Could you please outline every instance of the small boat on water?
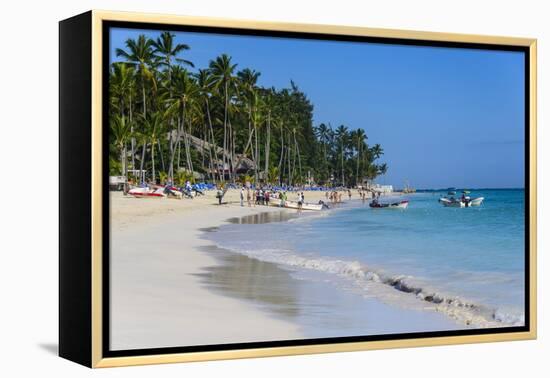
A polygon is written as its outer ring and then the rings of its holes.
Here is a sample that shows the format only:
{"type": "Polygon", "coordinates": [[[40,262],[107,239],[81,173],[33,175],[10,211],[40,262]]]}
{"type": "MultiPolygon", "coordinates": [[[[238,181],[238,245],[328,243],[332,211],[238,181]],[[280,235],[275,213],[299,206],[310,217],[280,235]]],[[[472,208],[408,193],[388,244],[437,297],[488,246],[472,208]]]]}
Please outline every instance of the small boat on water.
{"type": "Polygon", "coordinates": [[[399,202],[389,203],[380,203],[377,201],[373,201],[369,203],[369,207],[379,209],[377,208],[396,209],[405,209],[408,207],[409,201],[407,200],[403,200],[399,202]]]}
{"type": "Polygon", "coordinates": [[[453,198],[441,197],[438,201],[446,207],[463,208],[468,207],[472,207],[481,206],[482,202],[484,201],[484,197],[480,197],[474,198],[466,197],[463,199],[457,199],[453,198]]]}
{"type": "Polygon", "coordinates": [[[471,199],[470,202],[470,206],[480,206],[484,200],[484,197],[476,197],[478,198],[471,199]]]}
{"type": "Polygon", "coordinates": [[[308,210],[319,211],[323,209],[323,204],[304,203],[300,205],[298,202],[294,201],[285,201],[284,207],[286,208],[295,209],[308,210]]]}

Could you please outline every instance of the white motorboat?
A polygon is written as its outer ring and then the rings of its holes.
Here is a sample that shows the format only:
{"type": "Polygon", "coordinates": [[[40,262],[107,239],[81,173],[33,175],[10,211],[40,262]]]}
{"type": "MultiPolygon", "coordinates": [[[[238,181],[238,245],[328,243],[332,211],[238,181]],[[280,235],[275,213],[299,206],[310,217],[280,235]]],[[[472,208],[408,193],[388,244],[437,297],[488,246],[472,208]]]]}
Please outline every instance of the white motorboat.
{"type": "Polygon", "coordinates": [[[483,203],[484,199],[484,197],[478,197],[470,200],[470,206],[479,206],[483,203]]]}
{"type": "Polygon", "coordinates": [[[304,203],[300,205],[298,202],[294,201],[285,201],[285,205],[284,207],[292,209],[311,210],[315,211],[319,211],[323,209],[323,204],[318,204],[304,203]]]}
{"type": "Polygon", "coordinates": [[[379,209],[379,208],[390,209],[405,209],[408,207],[409,201],[407,200],[401,200],[403,201],[392,203],[380,203],[377,201],[373,201],[368,205],[372,208],[379,209]]]}
{"type": "Polygon", "coordinates": [[[453,198],[441,197],[438,201],[446,207],[462,208],[480,206],[484,200],[484,197],[479,197],[471,199],[470,197],[466,197],[463,199],[457,199],[453,198]]]}

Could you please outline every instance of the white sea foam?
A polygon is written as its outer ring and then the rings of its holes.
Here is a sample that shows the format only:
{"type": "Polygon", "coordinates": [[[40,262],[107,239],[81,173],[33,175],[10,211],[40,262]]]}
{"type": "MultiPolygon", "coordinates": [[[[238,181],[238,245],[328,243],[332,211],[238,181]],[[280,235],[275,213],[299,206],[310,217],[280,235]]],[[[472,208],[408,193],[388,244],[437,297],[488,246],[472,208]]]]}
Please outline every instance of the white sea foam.
{"type": "MultiPolygon", "coordinates": [[[[415,300],[411,302],[423,308],[427,307],[445,314],[461,324],[477,327],[491,327],[520,326],[524,324],[524,314],[502,309],[492,308],[472,302],[460,297],[446,294],[425,286],[410,276],[393,276],[371,268],[357,261],[352,261],[313,256],[299,255],[290,250],[274,248],[253,249],[242,246],[229,248],[225,245],[219,245],[219,247],[260,260],[277,264],[282,266],[316,271],[337,276],[352,282],[354,286],[366,291],[375,291],[377,295],[387,294],[389,288],[395,289],[402,295],[414,296],[415,300]]],[[[387,295],[382,300],[402,302],[399,297],[387,295]]]]}

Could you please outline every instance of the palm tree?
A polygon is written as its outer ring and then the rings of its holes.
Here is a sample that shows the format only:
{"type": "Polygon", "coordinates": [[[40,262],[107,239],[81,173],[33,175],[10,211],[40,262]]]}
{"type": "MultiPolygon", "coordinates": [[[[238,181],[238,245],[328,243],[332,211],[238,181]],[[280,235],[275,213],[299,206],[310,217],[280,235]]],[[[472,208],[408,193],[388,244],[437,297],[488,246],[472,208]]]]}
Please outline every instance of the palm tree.
{"type": "Polygon", "coordinates": [[[127,51],[118,48],[115,50],[116,56],[125,58],[128,64],[133,65],[136,69],[141,79],[142,93],[143,117],[146,117],[146,112],[147,108],[146,103],[146,82],[153,79],[154,75],[151,70],[156,62],[157,58],[154,54],[153,47],[153,40],[152,40],[144,35],[140,35],[137,40],[129,39],[126,42],[127,51]]]}
{"type": "Polygon", "coordinates": [[[127,178],[127,166],[126,162],[127,158],[127,152],[126,147],[128,139],[132,136],[131,129],[131,125],[123,115],[114,114],[110,118],[110,130],[114,140],[114,144],[116,145],[118,149],[120,154],[121,170],[121,174],[127,178]]]}
{"type": "Polygon", "coordinates": [[[276,89],[272,88],[268,90],[264,98],[264,103],[266,115],[266,135],[264,152],[265,154],[265,164],[264,171],[267,176],[268,173],[270,156],[271,134],[271,125],[273,109],[275,105],[274,94],[275,90],[276,89]]]}
{"type": "Polygon", "coordinates": [[[388,164],[384,163],[379,166],[378,167],[378,173],[381,175],[385,175],[387,172],[387,165],[388,164]]]}
{"type": "Polygon", "coordinates": [[[372,150],[372,154],[375,160],[382,156],[384,152],[380,144],[376,144],[372,147],[371,152],[372,150]]]}
{"type": "Polygon", "coordinates": [[[171,96],[169,100],[169,106],[168,110],[169,114],[175,115],[178,120],[178,125],[175,138],[170,151],[169,170],[168,174],[172,180],[174,177],[174,163],[176,151],[179,150],[180,140],[183,138],[185,146],[187,169],[193,172],[191,159],[188,134],[185,130],[186,124],[188,124],[187,116],[189,103],[194,100],[198,92],[198,88],[188,71],[176,66],[173,70],[171,90],[171,96]]]}
{"type": "Polygon", "coordinates": [[[151,146],[151,153],[152,175],[152,180],[153,184],[156,183],[155,156],[155,146],[160,136],[164,131],[163,127],[167,116],[159,111],[151,112],[146,116],[148,117],[142,119],[143,124],[145,132],[151,146]]]}
{"type": "Polygon", "coordinates": [[[276,184],[279,179],[279,169],[276,167],[270,167],[267,173],[267,182],[271,184],[276,184]]]}
{"type": "Polygon", "coordinates": [[[331,143],[332,134],[333,132],[331,127],[323,123],[321,123],[315,130],[317,137],[322,147],[323,151],[323,164],[325,168],[327,176],[324,178],[328,180],[328,159],[327,148],[331,143]]]}
{"type": "Polygon", "coordinates": [[[293,175],[292,173],[293,180],[296,180],[297,177],[299,182],[303,181],[302,180],[302,173],[301,158],[298,140],[297,135],[298,134],[300,129],[298,123],[294,122],[291,128],[292,136],[293,136],[294,148],[294,150],[293,175]],[[298,160],[298,168],[299,166],[298,174],[296,174],[296,160],[298,160]]]}
{"type": "Polygon", "coordinates": [[[293,184],[302,182],[304,172],[311,173],[314,178],[327,181],[334,176],[344,185],[361,182],[362,178],[372,179],[386,172],[387,166],[376,162],[384,152],[379,144],[369,147],[364,129],[351,132],[342,124],[335,133],[329,123],[322,123],[313,128],[313,104],[293,80],[288,87],[277,90],[258,85],[260,73],[252,68],[236,71],[237,66],[229,55],[223,54],[210,61],[208,67],[190,73],[184,67],[193,65],[188,58],[189,45],[177,43],[176,35],[167,31],[150,38],[144,35],[125,41],[125,46],[116,49],[116,55],[124,59],[112,64],[109,76],[109,108],[111,135],[110,161],[116,161],[116,170],[128,171],[129,155],[126,150],[131,139],[132,168],[139,159],[141,169],[153,170],[149,177],[156,181],[160,169],[171,181],[176,181],[180,163],[185,164],[187,175],[208,172],[210,180],[224,180],[225,167],[229,167],[229,179],[235,181],[238,169],[248,167],[244,175],[253,175],[258,183],[260,169],[266,181],[293,184]],[[245,158],[253,160],[250,165],[240,164],[245,158]],[[136,153],[135,141],[141,148],[140,154],[136,153]],[[180,158],[183,151],[186,159],[180,158]],[[224,158],[218,160],[220,152],[224,158]]]}
{"type": "Polygon", "coordinates": [[[239,80],[240,87],[243,93],[243,97],[246,99],[246,103],[248,118],[248,129],[250,133],[251,127],[251,119],[252,107],[253,95],[256,88],[257,81],[261,74],[257,71],[246,68],[236,74],[239,80]]]}
{"type": "Polygon", "coordinates": [[[361,157],[361,154],[364,147],[365,142],[368,138],[365,132],[361,127],[353,132],[353,137],[354,144],[356,147],[357,154],[356,159],[356,185],[359,185],[360,182],[359,177],[361,157]]]}
{"type": "Polygon", "coordinates": [[[174,59],[178,62],[189,66],[194,67],[194,65],[191,61],[179,58],[177,58],[177,55],[184,51],[191,49],[187,44],[178,44],[174,45],[174,39],[175,35],[165,30],[156,40],[151,42],[154,49],[153,53],[160,55],[159,60],[159,65],[167,67],[168,72],[170,72],[172,67],[172,59],[174,59]]]}
{"type": "Polygon", "coordinates": [[[233,74],[238,64],[232,64],[231,57],[225,54],[223,54],[210,62],[209,67],[213,76],[216,89],[223,88],[224,104],[224,114],[223,125],[224,129],[223,146],[224,153],[223,158],[223,164],[225,170],[225,157],[227,152],[228,142],[227,134],[228,114],[229,111],[230,87],[234,80],[233,74]]]}
{"type": "MultiPolygon", "coordinates": [[[[178,55],[184,51],[191,49],[187,44],[175,44],[174,39],[175,35],[165,30],[157,39],[152,42],[153,50],[158,62],[158,66],[162,66],[166,67],[167,89],[170,98],[172,95],[172,84],[173,60],[181,64],[194,67],[193,63],[189,60],[178,58],[178,55]]],[[[173,156],[177,143],[179,146],[179,139],[174,139],[174,134],[173,131],[170,135],[170,159],[169,176],[173,181],[173,156]]],[[[173,118],[169,120],[173,127],[174,123],[174,120],[173,118]]]]}
{"type": "MultiPolygon", "coordinates": [[[[249,137],[249,141],[251,141],[254,135],[254,146],[252,155],[254,163],[254,169],[255,179],[258,183],[258,169],[260,162],[258,139],[258,131],[264,119],[263,109],[264,107],[264,103],[262,98],[258,91],[253,91],[252,95],[251,110],[251,131],[249,137]]],[[[247,150],[247,147],[245,147],[245,154],[247,150]]],[[[251,145],[247,142],[247,146],[251,145]]]]}
{"type": "MultiPolygon", "coordinates": [[[[239,87],[245,100],[245,104],[248,122],[248,134],[249,136],[246,143],[243,154],[245,154],[249,146],[249,141],[251,142],[253,136],[256,136],[256,142],[257,138],[256,130],[253,126],[253,110],[259,108],[254,104],[258,102],[257,81],[261,74],[262,73],[246,68],[237,73],[239,87]]],[[[257,168],[258,164],[257,148],[252,148],[252,159],[255,163],[255,177],[257,181],[257,168]]]]}
{"type": "MultiPolygon", "coordinates": [[[[126,40],[126,45],[127,51],[117,48],[115,51],[117,57],[122,57],[126,59],[126,63],[134,67],[141,81],[142,103],[142,118],[145,119],[147,115],[146,83],[154,81],[154,74],[152,71],[156,62],[156,58],[153,52],[152,40],[144,35],[140,35],[137,40],[130,39],[126,40]]],[[[146,141],[142,146],[142,158],[140,166],[140,170],[143,170],[144,159],[146,146],[146,141]]]]}
{"type": "MultiPolygon", "coordinates": [[[[210,71],[205,69],[199,69],[198,73],[195,76],[197,81],[199,98],[203,100],[205,107],[204,112],[205,112],[209,129],[209,137],[210,143],[213,148],[209,148],[210,160],[210,169],[212,174],[214,171],[213,163],[218,164],[218,156],[216,140],[214,136],[214,132],[210,107],[210,100],[211,92],[214,86],[214,79],[210,71]],[[214,153],[212,156],[212,149],[214,153]]],[[[218,171],[221,181],[221,174],[216,166],[216,171],[218,171]]],[[[213,174],[213,179],[215,182],[215,177],[213,174]]]]}
{"type": "Polygon", "coordinates": [[[340,125],[336,130],[336,136],[338,140],[340,145],[341,165],[341,185],[345,187],[344,166],[344,161],[345,147],[348,141],[349,136],[348,135],[348,129],[345,125],[340,125]]]}
{"type": "MultiPolygon", "coordinates": [[[[128,120],[131,126],[130,132],[133,134],[134,130],[133,115],[133,97],[135,89],[136,80],[135,79],[135,71],[133,67],[124,63],[113,63],[110,77],[109,86],[112,106],[117,109],[120,115],[123,117],[127,109],[128,116],[128,120]]],[[[135,169],[135,139],[132,135],[131,140],[131,149],[132,169],[135,169]]]]}

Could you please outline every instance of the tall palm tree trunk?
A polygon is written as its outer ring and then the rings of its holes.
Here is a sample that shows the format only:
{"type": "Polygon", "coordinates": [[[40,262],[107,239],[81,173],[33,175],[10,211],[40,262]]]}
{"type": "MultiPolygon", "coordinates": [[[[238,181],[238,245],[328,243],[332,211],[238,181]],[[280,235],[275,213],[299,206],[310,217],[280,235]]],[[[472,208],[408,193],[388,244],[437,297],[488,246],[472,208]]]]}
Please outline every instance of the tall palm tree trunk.
{"type": "Polygon", "coordinates": [[[225,182],[225,167],[226,163],[227,145],[227,128],[228,106],[228,83],[226,79],[225,81],[224,92],[224,98],[225,96],[224,103],[225,101],[224,112],[224,130],[223,151],[223,179],[225,182]]]}
{"type": "Polygon", "coordinates": [[[143,110],[143,114],[144,120],[146,117],[146,96],[145,83],[145,79],[146,78],[142,77],[142,92],[143,110]]]}
{"type": "Polygon", "coordinates": [[[153,185],[156,184],[156,180],[155,163],[154,155],[155,149],[155,141],[153,138],[151,141],[151,153],[152,171],[152,181],[153,185]]]}
{"type": "MultiPolygon", "coordinates": [[[[181,135],[181,129],[182,131],[181,123],[181,119],[179,115],[177,118],[177,124],[176,135],[173,139],[173,133],[171,133],[170,138],[170,154],[169,173],[169,177],[172,183],[174,183],[174,162],[176,155],[176,151],[178,154],[177,168],[179,171],[179,164],[180,154],[179,156],[180,148],[179,150],[181,135]]],[[[185,103],[183,103],[181,117],[185,117],[185,103]]]]}
{"type": "Polygon", "coordinates": [[[164,159],[160,142],[160,138],[158,139],[157,140],[157,146],[158,144],[160,158],[162,171],[166,172],[165,167],[164,159]]]}
{"type": "Polygon", "coordinates": [[[234,166],[235,162],[234,159],[235,145],[234,140],[235,142],[235,137],[231,121],[229,119],[228,122],[228,148],[229,154],[228,158],[229,164],[229,180],[233,182],[234,176],[234,171],[235,167],[234,166]]]}
{"type": "Polygon", "coordinates": [[[258,142],[258,135],[256,126],[254,131],[255,143],[255,169],[254,167],[255,173],[255,182],[258,183],[258,167],[260,163],[259,161],[258,142]]]}
{"type": "MultiPolygon", "coordinates": [[[[214,156],[216,167],[216,171],[217,171],[219,175],[218,162],[217,146],[214,135],[213,128],[210,111],[208,98],[205,99],[207,115],[210,132],[211,139],[211,143],[214,149],[214,156]]],[[[221,174],[220,176],[220,181],[221,179],[221,174]]]]}
{"type": "Polygon", "coordinates": [[[356,175],[356,186],[360,185],[359,184],[359,173],[360,157],[361,147],[360,142],[358,142],[357,157],[356,175]]]}
{"type": "Polygon", "coordinates": [[[299,173],[300,180],[301,182],[302,175],[301,160],[299,150],[299,148],[296,137],[296,130],[294,129],[293,135],[294,139],[295,149],[295,161],[296,159],[296,154],[298,159],[299,173]]]}
{"type": "MultiPolygon", "coordinates": [[[[123,176],[127,177],[126,160],[126,143],[124,143],[120,148],[120,149],[121,171],[123,176]]],[[[125,180],[124,185],[124,194],[126,194],[126,188],[127,180],[125,180]]]]}
{"type": "Polygon", "coordinates": [[[181,142],[179,139],[177,142],[177,164],[176,162],[177,171],[179,171],[181,166],[180,167],[181,159],[181,142]]]}
{"type": "Polygon", "coordinates": [[[132,169],[135,170],[135,147],[136,141],[134,135],[134,128],[132,120],[133,116],[132,105],[132,97],[130,92],[129,97],[129,119],[131,127],[131,153],[132,169]]]}
{"type": "Polygon", "coordinates": [[[140,164],[140,178],[143,177],[141,176],[144,169],[145,156],[146,152],[147,142],[145,141],[143,141],[142,148],[142,154],[140,164]]]}
{"type": "Polygon", "coordinates": [[[288,172],[288,185],[290,186],[292,185],[292,181],[291,162],[291,151],[290,136],[288,141],[287,148],[287,154],[288,172]]]}
{"type": "Polygon", "coordinates": [[[267,126],[266,134],[265,151],[265,169],[264,169],[266,176],[269,168],[269,164],[270,144],[270,136],[271,132],[270,127],[270,113],[268,113],[267,126]]]}
{"type": "Polygon", "coordinates": [[[184,132],[184,145],[185,149],[186,161],[187,169],[191,172],[193,172],[193,168],[190,151],[189,134],[186,129],[184,132]]]}
{"type": "Polygon", "coordinates": [[[341,174],[342,186],[345,187],[344,170],[344,157],[343,159],[344,154],[344,150],[343,141],[341,143],[341,174]]]}
{"type": "Polygon", "coordinates": [[[278,166],[279,172],[279,184],[281,185],[282,178],[284,174],[283,158],[284,156],[284,138],[283,127],[283,123],[281,122],[280,134],[281,140],[280,138],[281,148],[280,157],[278,166]],[[282,167],[283,169],[280,168],[282,167]]]}

